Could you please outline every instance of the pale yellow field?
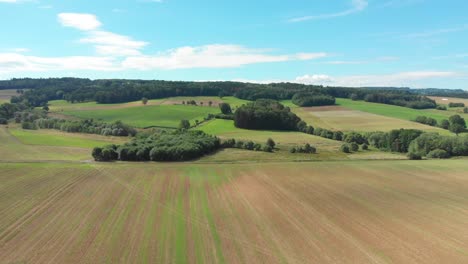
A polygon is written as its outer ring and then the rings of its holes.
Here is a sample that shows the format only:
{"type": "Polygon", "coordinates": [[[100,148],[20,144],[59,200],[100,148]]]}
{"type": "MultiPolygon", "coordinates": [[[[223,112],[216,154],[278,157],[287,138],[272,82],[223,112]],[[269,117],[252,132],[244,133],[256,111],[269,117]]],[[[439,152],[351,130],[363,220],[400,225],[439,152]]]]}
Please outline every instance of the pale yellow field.
{"type": "Polygon", "coordinates": [[[365,112],[356,110],[353,110],[338,106],[327,106],[325,107],[316,107],[296,108],[292,108],[293,113],[294,112],[306,122],[314,125],[314,126],[333,130],[346,131],[360,131],[364,132],[373,131],[389,131],[393,129],[398,129],[402,128],[407,129],[418,129],[428,131],[440,132],[445,133],[445,131],[441,129],[424,125],[414,122],[365,112]]]}
{"type": "Polygon", "coordinates": [[[468,108],[468,99],[457,98],[447,97],[436,97],[432,96],[428,98],[430,98],[436,101],[436,103],[440,104],[447,105],[451,102],[454,103],[464,103],[468,108]]]}

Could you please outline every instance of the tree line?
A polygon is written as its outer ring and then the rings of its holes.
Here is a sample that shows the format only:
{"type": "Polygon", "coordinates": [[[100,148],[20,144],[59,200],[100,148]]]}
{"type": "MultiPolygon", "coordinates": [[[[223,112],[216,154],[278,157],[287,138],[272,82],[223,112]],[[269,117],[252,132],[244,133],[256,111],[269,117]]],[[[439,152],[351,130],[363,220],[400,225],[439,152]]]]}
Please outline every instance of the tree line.
{"type": "Polygon", "coordinates": [[[11,99],[14,103],[26,101],[33,106],[45,106],[49,100],[63,99],[72,102],[95,101],[99,103],[118,103],[142,100],[142,98],[155,99],[179,96],[234,96],[241,99],[250,100],[264,99],[283,100],[290,100],[296,95],[305,99],[294,100],[305,106],[312,104],[331,104],[333,98],[350,98],[354,100],[363,100],[380,103],[391,104],[420,109],[427,108],[436,108],[434,101],[411,90],[404,89],[384,88],[379,89],[373,88],[327,87],[312,85],[306,85],[294,83],[283,83],[259,84],[236,82],[193,82],[146,80],[124,80],[120,79],[100,80],[94,80],[74,78],[51,78],[49,79],[14,79],[7,81],[0,81],[0,89],[29,89],[22,94],[11,99]],[[307,94],[316,96],[302,96],[307,94]]]}

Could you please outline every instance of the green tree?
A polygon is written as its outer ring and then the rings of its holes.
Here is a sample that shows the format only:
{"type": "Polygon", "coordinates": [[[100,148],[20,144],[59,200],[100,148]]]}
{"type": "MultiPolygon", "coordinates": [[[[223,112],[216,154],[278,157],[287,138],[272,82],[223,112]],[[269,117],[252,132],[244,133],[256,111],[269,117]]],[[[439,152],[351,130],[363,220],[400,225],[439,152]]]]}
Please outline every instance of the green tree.
{"type": "Polygon", "coordinates": [[[143,105],[146,105],[148,102],[148,98],[144,97],[141,99],[143,105]]]}
{"type": "Polygon", "coordinates": [[[450,131],[458,135],[460,133],[464,131],[466,127],[466,123],[464,119],[459,115],[454,115],[449,118],[449,124],[450,122],[449,129],[450,131]]]}
{"type": "Polygon", "coordinates": [[[180,129],[189,129],[190,127],[190,122],[187,120],[181,120],[179,126],[180,129]]]}
{"type": "Polygon", "coordinates": [[[273,139],[269,138],[268,139],[266,143],[266,145],[272,148],[273,149],[276,145],[275,141],[273,139]]]}
{"type": "Polygon", "coordinates": [[[449,129],[450,123],[447,119],[444,119],[443,121],[442,119],[439,125],[441,128],[445,129],[449,129]]]}
{"type": "Polygon", "coordinates": [[[219,107],[222,113],[228,115],[228,114],[232,114],[232,110],[230,105],[227,103],[223,103],[219,104],[219,107]]]}

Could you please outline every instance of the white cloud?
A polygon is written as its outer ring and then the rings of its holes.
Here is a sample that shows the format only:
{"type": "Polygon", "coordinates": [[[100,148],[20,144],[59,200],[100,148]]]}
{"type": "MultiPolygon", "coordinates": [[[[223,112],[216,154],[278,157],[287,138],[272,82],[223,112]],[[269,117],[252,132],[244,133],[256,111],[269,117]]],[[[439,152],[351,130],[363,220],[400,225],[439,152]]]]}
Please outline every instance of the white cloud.
{"type": "Polygon", "coordinates": [[[327,75],[307,75],[296,77],[295,82],[307,84],[319,84],[333,86],[347,86],[351,87],[374,86],[392,86],[403,87],[407,86],[414,87],[421,87],[421,81],[432,79],[454,78],[452,77],[462,76],[463,74],[455,72],[445,71],[413,71],[409,72],[403,72],[391,74],[371,75],[355,75],[331,77],[327,75]],[[316,77],[318,76],[323,76],[320,78],[316,77]]]}
{"type": "Polygon", "coordinates": [[[0,53],[0,74],[3,74],[17,72],[39,72],[50,71],[73,70],[88,70],[109,71],[120,70],[119,66],[112,57],[75,56],[63,57],[46,57],[28,56],[16,53],[0,53]]]}
{"type": "Polygon", "coordinates": [[[351,3],[351,8],[340,12],[327,14],[315,15],[299,17],[290,19],[289,22],[295,23],[297,22],[301,22],[311,20],[327,19],[345,16],[360,12],[367,8],[368,4],[368,0],[352,0],[351,3]]]}
{"type": "Polygon", "coordinates": [[[116,34],[111,32],[101,31],[92,31],[88,33],[87,37],[80,39],[80,42],[85,43],[95,44],[95,47],[98,54],[105,55],[128,56],[135,56],[141,54],[140,50],[149,43],[142,41],[137,41],[127,36],[116,34]]]}
{"type": "Polygon", "coordinates": [[[9,50],[16,53],[23,53],[28,52],[31,50],[27,48],[14,48],[9,50]]]}
{"type": "Polygon", "coordinates": [[[91,14],[77,13],[62,13],[58,14],[58,19],[61,24],[66,27],[72,27],[81,30],[85,31],[94,30],[98,28],[102,25],[95,15],[91,14]]]}
{"type": "Polygon", "coordinates": [[[171,50],[152,56],[140,56],[130,57],[124,60],[123,67],[145,70],[152,69],[175,69],[198,68],[223,68],[238,67],[249,64],[273,62],[281,62],[297,60],[309,60],[327,57],[327,53],[304,53],[284,55],[274,55],[265,53],[263,50],[256,50],[237,45],[223,45],[216,44],[196,47],[187,46],[171,50]]]}

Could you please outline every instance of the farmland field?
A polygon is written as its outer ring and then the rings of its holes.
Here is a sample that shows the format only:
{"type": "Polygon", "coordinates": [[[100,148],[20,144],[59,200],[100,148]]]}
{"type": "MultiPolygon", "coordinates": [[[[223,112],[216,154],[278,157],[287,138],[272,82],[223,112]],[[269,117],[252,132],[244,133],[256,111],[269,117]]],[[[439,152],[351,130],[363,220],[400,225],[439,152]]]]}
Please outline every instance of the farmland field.
{"type": "Polygon", "coordinates": [[[201,121],[209,114],[216,114],[220,112],[217,104],[221,102],[229,102],[233,108],[241,105],[248,101],[230,97],[225,97],[221,99],[217,97],[173,97],[163,99],[149,100],[147,105],[144,107],[140,101],[118,104],[98,104],[95,102],[77,103],[73,104],[62,100],[51,101],[49,106],[52,114],[58,114],[61,116],[69,116],[77,118],[88,119],[92,118],[110,122],[119,120],[130,125],[141,128],[155,126],[174,128],[178,127],[180,120],[185,119],[189,120],[193,124],[197,120],[201,121]],[[188,100],[195,100],[199,105],[202,101],[204,106],[197,106],[181,105],[188,100]],[[207,106],[210,101],[213,103],[212,107],[207,106]]]}
{"type": "Polygon", "coordinates": [[[16,90],[0,90],[0,104],[9,102],[11,98],[11,97],[19,95],[16,92],[16,90]]]}
{"type": "Polygon", "coordinates": [[[243,140],[251,140],[255,142],[262,143],[266,142],[271,137],[278,145],[295,145],[309,143],[318,146],[327,147],[331,149],[337,150],[341,144],[336,141],[320,137],[299,132],[272,131],[250,130],[237,128],[232,120],[225,120],[217,119],[208,122],[200,126],[198,129],[206,133],[215,135],[224,138],[231,138],[243,140]]]}
{"type": "Polygon", "coordinates": [[[0,164],[0,222],[0,258],[3,263],[189,263],[389,263],[466,263],[468,259],[466,228],[468,217],[468,179],[466,175],[466,160],[416,162],[400,161],[251,164],[125,164],[106,164],[22,163],[0,164]]]}
{"type": "Polygon", "coordinates": [[[405,120],[371,113],[358,110],[354,110],[340,106],[326,106],[322,107],[307,107],[301,108],[297,107],[292,109],[299,117],[309,124],[313,124],[318,127],[334,130],[347,131],[360,131],[364,132],[371,131],[389,131],[393,129],[405,128],[406,129],[416,129],[439,132],[444,132],[444,130],[437,128],[424,125],[414,122],[405,120]]]}
{"type": "Polygon", "coordinates": [[[49,161],[47,160],[59,161],[91,160],[90,152],[92,147],[105,145],[113,143],[120,143],[127,139],[123,138],[113,138],[94,135],[64,133],[58,131],[48,130],[28,131],[15,128],[7,128],[4,126],[0,126],[0,161],[49,161]]]}
{"type": "Polygon", "coordinates": [[[464,103],[466,107],[467,105],[468,107],[468,99],[462,98],[444,97],[440,97],[430,96],[428,97],[434,100],[439,104],[447,105],[450,103],[464,103]]]}
{"type": "Polygon", "coordinates": [[[200,121],[209,114],[214,114],[219,113],[219,109],[212,107],[187,106],[181,105],[156,105],[154,106],[147,106],[113,109],[99,110],[63,111],[62,114],[68,115],[85,119],[91,119],[91,118],[108,122],[118,121],[119,120],[129,125],[141,128],[155,126],[177,128],[181,119],[186,119],[194,123],[196,119],[200,121]]]}

